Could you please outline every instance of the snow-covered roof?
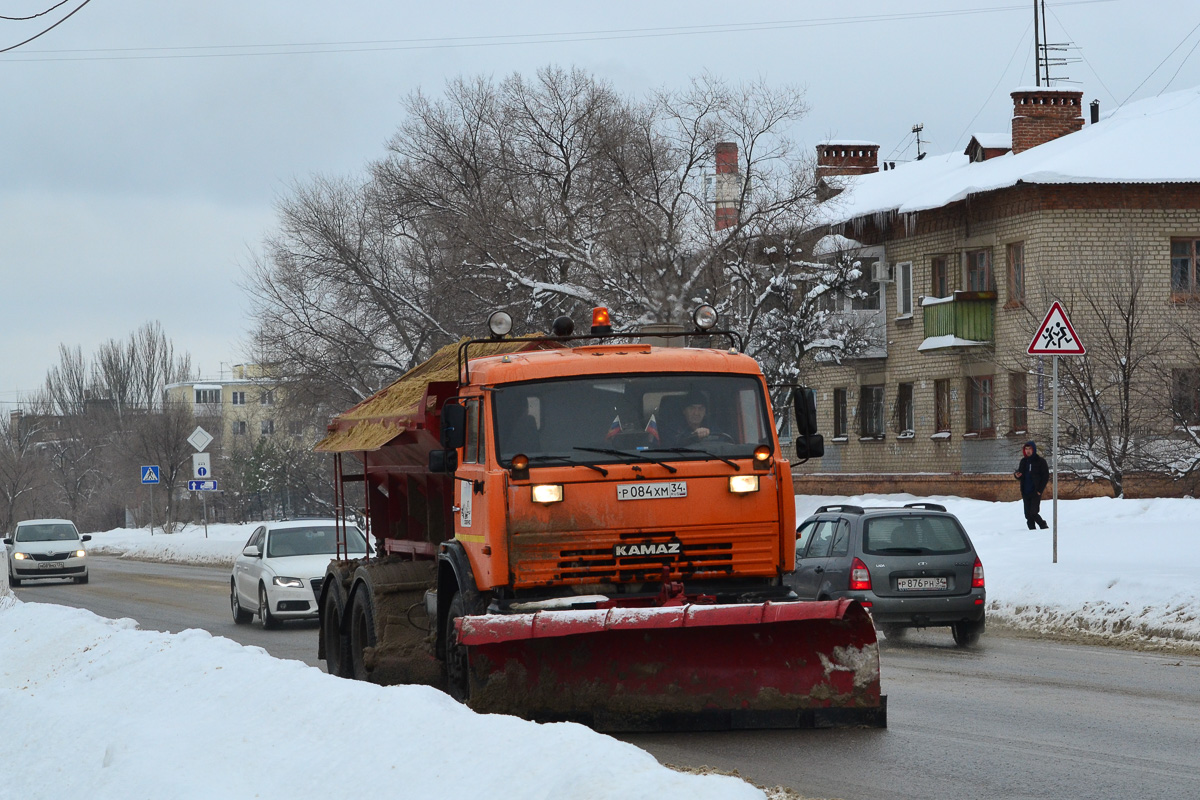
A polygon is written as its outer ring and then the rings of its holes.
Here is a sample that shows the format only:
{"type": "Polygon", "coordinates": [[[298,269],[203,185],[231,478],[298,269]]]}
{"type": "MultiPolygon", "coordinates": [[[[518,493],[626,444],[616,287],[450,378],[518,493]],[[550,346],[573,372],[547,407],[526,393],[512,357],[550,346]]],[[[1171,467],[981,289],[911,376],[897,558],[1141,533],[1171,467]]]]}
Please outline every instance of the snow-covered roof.
{"type": "Polygon", "coordinates": [[[942,207],[973,194],[1010,187],[1020,182],[1042,184],[1137,183],[1200,183],[1200,147],[1196,147],[1196,131],[1200,129],[1200,86],[1133,103],[1111,112],[1101,122],[1017,154],[1010,153],[972,164],[964,153],[953,153],[899,165],[893,170],[845,178],[846,190],[824,204],[824,223],[835,224],[863,216],[889,212],[907,213],[942,207]]]}
{"type": "Polygon", "coordinates": [[[838,234],[830,234],[821,238],[812,248],[812,256],[817,257],[843,252],[859,250],[863,245],[857,241],[838,234]]]}
{"type": "Polygon", "coordinates": [[[986,149],[1011,149],[1012,145],[1012,140],[1011,131],[1007,132],[979,133],[972,133],[972,138],[982,147],[986,149]]]}

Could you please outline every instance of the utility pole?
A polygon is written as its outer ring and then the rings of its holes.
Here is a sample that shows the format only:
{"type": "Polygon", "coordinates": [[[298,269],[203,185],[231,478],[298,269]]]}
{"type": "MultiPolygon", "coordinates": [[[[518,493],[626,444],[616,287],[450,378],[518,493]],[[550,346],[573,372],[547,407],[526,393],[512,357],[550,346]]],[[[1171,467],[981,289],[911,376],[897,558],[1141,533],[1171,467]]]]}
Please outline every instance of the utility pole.
{"type": "Polygon", "coordinates": [[[1041,87],[1041,46],[1039,36],[1039,13],[1038,0],[1034,0],[1033,4],[1034,10],[1034,22],[1033,27],[1035,39],[1035,78],[1036,86],[1041,87]]]}

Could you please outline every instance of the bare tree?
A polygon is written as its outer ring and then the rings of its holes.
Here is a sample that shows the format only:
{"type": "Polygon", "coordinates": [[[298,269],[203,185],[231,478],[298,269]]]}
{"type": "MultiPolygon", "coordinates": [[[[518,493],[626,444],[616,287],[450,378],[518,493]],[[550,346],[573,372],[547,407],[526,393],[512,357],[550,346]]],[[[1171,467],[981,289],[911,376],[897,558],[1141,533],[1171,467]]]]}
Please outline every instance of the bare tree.
{"type": "Polygon", "coordinates": [[[18,412],[8,416],[0,417],[0,526],[0,530],[6,535],[10,532],[37,485],[42,462],[32,450],[38,434],[38,421],[18,412]]]}
{"type": "Polygon", "coordinates": [[[815,296],[852,280],[850,265],[824,265],[805,260],[800,233],[816,200],[812,166],[787,135],[806,110],[800,90],[757,83],[733,87],[706,75],[679,92],[661,91],[642,101],[624,98],[584,70],[547,68],[530,77],[456,79],[436,99],[417,91],[405,101],[405,116],[384,157],[362,183],[317,178],[279,206],[283,224],[247,277],[258,323],[254,343],[299,395],[356,402],[428,355],[432,348],[478,330],[488,311],[503,307],[524,331],[543,329],[553,316],[608,305],[618,326],[651,323],[685,324],[695,305],[712,302],[776,378],[791,376],[808,341],[829,335],[815,296]],[[735,224],[717,231],[706,186],[718,141],[736,142],[740,155],[732,196],[738,211],[735,224]]]}

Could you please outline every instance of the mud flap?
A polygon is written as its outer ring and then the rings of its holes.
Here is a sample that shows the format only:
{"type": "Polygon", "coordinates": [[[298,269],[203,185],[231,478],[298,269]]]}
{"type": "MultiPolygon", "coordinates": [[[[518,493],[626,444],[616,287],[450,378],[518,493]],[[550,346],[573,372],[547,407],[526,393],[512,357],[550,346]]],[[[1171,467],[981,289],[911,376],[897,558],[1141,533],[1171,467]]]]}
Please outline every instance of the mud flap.
{"type": "Polygon", "coordinates": [[[601,731],[719,730],[743,728],[886,727],[886,698],[881,695],[876,634],[868,613],[855,600],[611,609],[591,611],[544,611],[533,614],[470,616],[458,620],[459,642],[468,648],[469,705],[479,712],[512,714],[541,721],[577,721],[601,731]]]}

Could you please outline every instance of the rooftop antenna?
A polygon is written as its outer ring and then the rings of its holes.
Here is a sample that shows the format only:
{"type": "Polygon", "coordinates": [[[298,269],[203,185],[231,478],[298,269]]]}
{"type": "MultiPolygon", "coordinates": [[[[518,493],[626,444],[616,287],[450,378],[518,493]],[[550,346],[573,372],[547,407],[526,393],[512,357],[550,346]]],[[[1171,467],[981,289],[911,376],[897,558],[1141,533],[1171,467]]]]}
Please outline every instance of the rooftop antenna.
{"type": "Polygon", "coordinates": [[[1052,76],[1050,71],[1052,67],[1061,67],[1073,63],[1079,63],[1081,59],[1062,56],[1051,57],[1050,52],[1063,53],[1076,48],[1072,43],[1049,43],[1046,27],[1046,19],[1045,0],[1034,0],[1035,68],[1036,86],[1041,87],[1044,83],[1048,88],[1052,81],[1074,83],[1067,76],[1052,76]],[[1039,1],[1041,5],[1040,18],[1040,42],[1039,39],[1039,1]]]}
{"type": "Polygon", "coordinates": [[[1034,10],[1034,22],[1033,27],[1035,42],[1035,78],[1036,86],[1041,87],[1041,67],[1042,51],[1039,36],[1039,4],[1038,0],[1034,0],[1033,4],[1034,10]]]}
{"type": "Polygon", "coordinates": [[[917,157],[917,161],[921,160],[925,157],[925,153],[922,150],[922,144],[920,135],[924,127],[922,123],[919,123],[912,126],[912,133],[916,135],[917,157]]]}

